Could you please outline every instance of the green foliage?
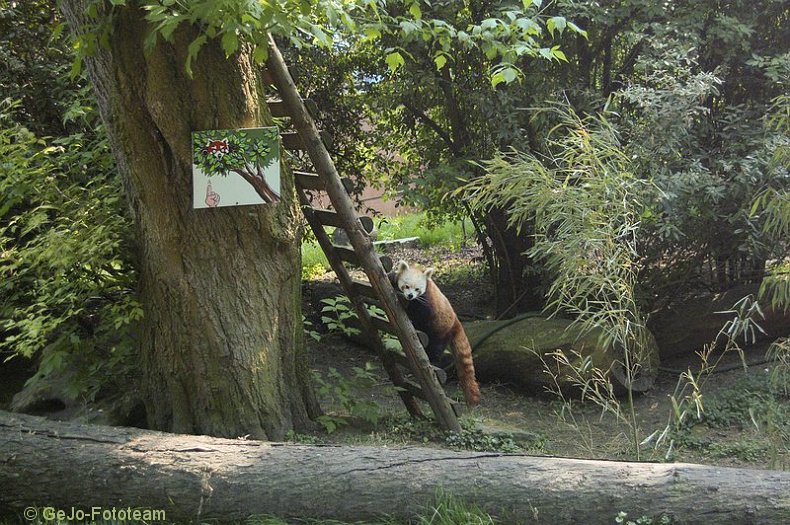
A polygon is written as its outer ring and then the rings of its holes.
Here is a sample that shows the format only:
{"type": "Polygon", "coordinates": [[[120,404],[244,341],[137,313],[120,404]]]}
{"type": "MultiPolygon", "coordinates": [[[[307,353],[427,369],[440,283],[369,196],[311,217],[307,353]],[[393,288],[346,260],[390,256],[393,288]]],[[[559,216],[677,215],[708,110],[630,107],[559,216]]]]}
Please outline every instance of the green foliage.
{"type": "Polygon", "coordinates": [[[585,32],[561,16],[555,16],[547,19],[537,15],[538,3],[486,8],[482,6],[459,8],[453,6],[412,1],[407,15],[398,13],[402,8],[398,6],[383,17],[382,29],[398,44],[387,48],[385,61],[391,73],[395,73],[406,64],[404,55],[414,58],[413,53],[427,55],[437,70],[442,70],[458,55],[471,52],[481,53],[491,64],[489,71],[491,85],[495,88],[501,82],[510,83],[524,76],[518,65],[525,57],[541,57],[548,60],[567,60],[558,45],[550,47],[541,46],[540,39],[546,27],[552,37],[561,35],[564,30],[581,34],[585,32]]]}
{"type": "Polygon", "coordinates": [[[394,419],[389,425],[387,429],[389,434],[406,442],[416,442],[426,444],[433,442],[436,443],[441,443],[446,435],[446,433],[438,429],[431,421],[425,420],[418,420],[406,417],[400,417],[394,419]]]}
{"type": "MultiPolygon", "coordinates": [[[[427,421],[408,419],[394,421],[388,429],[389,433],[411,442],[415,441],[423,444],[438,443],[455,449],[490,452],[512,453],[523,452],[523,447],[514,440],[513,436],[505,432],[492,434],[478,428],[478,421],[473,419],[465,418],[461,420],[462,430],[458,432],[437,430],[436,426],[427,421]]],[[[542,450],[545,445],[545,437],[537,435],[525,445],[531,450],[542,450]]]]}
{"type": "MultiPolygon", "coordinates": [[[[674,391],[670,396],[671,408],[667,424],[663,429],[655,431],[643,441],[641,445],[652,443],[656,449],[667,444],[666,459],[671,457],[675,444],[688,444],[688,430],[696,423],[704,421],[708,416],[710,407],[707,396],[703,395],[703,388],[715,373],[721,371],[720,365],[725,358],[734,353],[738,355],[745,370],[746,365],[744,352],[739,345],[740,339],[747,343],[753,343],[755,331],[762,330],[758,324],[763,318],[762,312],[752,296],[747,296],[738,300],[730,310],[721,313],[733,316],[725,323],[714,341],[704,347],[698,354],[701,360],[699,370],[693,372],[691,368],[680,374],[674,391]],[[714,358],[713,354],[716,349],[716,340],[723,344],[723,348],[714,358]]],[[[714,409],[713,420],[718,418],[714,409]]],[[[742,393],[738,390],[738,397],[742,393]]]]}
{"type": "MultiPolygon", "coordinates": [[[[437,70],[441,70],[459,52],[481,52],[496,65],[488,72],[493,85],[516,80],[522,74],[516,63],[522,56],[541,57],[550,60],[567,60],[558,45],[542,48],[538,40],[545,24],[552,37],[565,31],[585,34],[583,30],[559,15],[546,20],[536,14],[536,7],[509,6],[473,16],[470,9],[457,9],[418,0],[409,0],[390,3],[377,0],[311,2],[304,0],[289,0],[273,3],[251,3],[228,0],[191,0],[187,2],[172,0],[146,0],[140,4],[152,29],[145,43],[147,50],[154,47],[159,39],[172,43],[179,26],[199,27],[200,31],[191,41],[185,63],[187,74],[192,75],[192,64],[207,41],[216,40],[228,58],[243,49],[249,51],[258,65],[268,58],[268,33],[287,39],[297,48],[337,48],[339,42],[370,46],[386,39],[393,39],[398,45],[378,46],[390,73],[394,73],[406,63],[404,56],[413,58],[408,48],[419,45],[429,53],[437,70]]],[[[132,6],[125,0],[113,0],[109,6],[101,0],[94,0],[87,6],[87,14],[96,21],[96,27],[77,36],[76,47],[85,55],[92,54],[109,39],[108,21],[115,11],[132,6]]]]}
{"type": "Polygon", "coordinates": [[[790,406],[780,404],[778,397],[779,393],[766,375],[758,374],[740,379],[733,387],[710,398],[706,404],[702,422],[707,426],[714,429],[726,428],[734,426],[747,427],[761,427],[770,419],[782,421],[790,431],[790,406]]]}
{"type": "Polygon", "coordinates": [[[302,318],[303,328],[306,335],[307,335],[315,341],[320,343],[321,336],[319,332],[315,330],[312,322],[306,319],[303,314],[302,318]]]}
{"type": "MultiPolygon", "coordinates": [[[[783,185],[772,184],[756,196],[752,208],[752,215],[759,213],[764,219],[763,230],[767,236],[787,249],[787,240],[790,236],[790,189],[783,185]]],[[[790,162],[790,95],[781,95],[774,99],[767,121],[767,127],[780,135],[768,168],[775,170],[786,178],[790,162]]],[[[775,308],[790,309],[790,263],[785,260],[776,262],[768,268],[768,273],[761,286],[760,293],[761,298],[768,296],[771,304],[775,308]]]]}
{"type": "Polygon", "coordinates": [[[358,367],[353,368],[354,375],[350,378],[346,378],[334,368],[330,368],[326,379],[315,370],[313,374],[314,380],[318,386],[317,392],[320,398],[326,399],[340,406],[346,414],[325,414],[318,417],[318,422],[322,424],[328,433],[332,433],[340,426],[347,424],[349,417],[363,420],[374,426],[378,424],[381,414],[378,404],[371,400],[360,400],[360,392],[370,391],[374,387],[378,386],[379,379],[374,372],[377,368],[373,363],[367,362],[364,368],[358,367]]]}
{"type": "Polygon", "coordinates": [[[290,429],[286,434],[286,441],[291,442],[302,444],[313,445],[318,445],[323,443],[322,439],[316,436],[303,434],[298,433],[290,429]]]}
{"type": "Polygon", "coordinates": [[[485,452],[494,452],[511,453],[520,452],[522,449],[513,441],[512,437],[505,435],[500,436],[488,434],[478,429],[464,429],[459,432],[448,432],[444,440],[445,444],[452,448],[485,452]]]}
{"type": "Polygon", "coordinates": [[[37,379],[69,365],[79,371],[72,387],[72,396],[95,394],[103,384],[131,370],[130,356],[132,351],[130,332],[143,313],[133,292],[135,279],[131,258],[133,254],[130,221],[122,204],[120,186],[102,129],[49,140],[41,140],[11,118],[14,106],[6,101],[0,105],[0,151],[3,161],[0,166],[0,330],[3,334],[0,349],[7,356],[42,357],[37,379]]]}
{"type": "Polygon", "coordinates": [[[661,298],[658,302],[670,301],[674,291],[680,286],[690,290],[706,287],[725,289],[734,284],[759,278],[766,259],[780,252],[782,247],[773,235],[766,235],[761,225],[763,218],[752,213],[754,195],[766,187],[786,187],[786,177],[770,163],[782,140],[777,134],[755,124],[762,116],[755,109],[741,106],[730,107],[725,111],[714,111],[706,101],[722,97],[726,82],[710,73],[693,71],[694,65],[679,65],[674,57],[673,67],[663,69],[650,67],[642,81],[618,93],[615,104],[620,114],[620,127],[628,138],[627,153],[634,158],[635,172],[647,174],[663,193],[655,211],[644,224],[642,236],[646,284],[661,298]],[[718,146],[714,149],[701,146],[712,141],[718,146]],[[704,271],[705,263],[712,270],[704,271]]]}
{"type": "MultiPolygon", "coordinates": [[[[773,98],[784,91],[787,67],[785,11],[782,2],[774,0],[758,5],[741,0],[727,4],[696,1],[665,6],[644,0],[631,0],[614,5],[567,0],[550,5],[554,12],[537,16],[545,37],[553,34],[569,62],[517,59],[513,67],[524,74],[514,83],[499,82],[494,90],[483,71],[497,71],[497,80],[513,78],[513,70],[491,61],[482,50],[468,50],[446,59],[432,39],[426,45],[382,35],[396,74],[385,77],[376,47],[361,45],[342,49],[344,98],[364,107],[366,120],[376,125],[360,142],[363,152],[355,169],[371,179],[397,185],[407,201],[429,210],[430,215],[468,215],[464,200],[445,197],[481,173],[466,160],[485,160],[511,148],[539,157],[551,152],[552,129],[557,123],[556,116],[535,110],[566,99],[579,115],[601,113],[607,105],[617,113],[610,114],[635,177],[652,180],[663,192],[640,223],[640,252],[643,282],[653,290],[643,311],[661,308],[679,297],[675,290],[722,289],[737,283],[759,279],[761,263],[779,253],[783,246],[761,232],[761,222],[748,214],[753,197],[765,184],[786,185],[788,180],[769,168],[779,137],[759,124],[773,98]],[[584,34],[567,30],[570,18],[586,29],[584,34]],[[349,53],[357,57],[357,71],[349,63],[349,53]]],[[[470,17],[493,32],[505,26],[503,14],[475,5],[442,18],[459,20],[470,17]]],[[[477,228],[494,240],[501,232],[487,217],[475,216],[477,228]]],[[[445,6],[421,7],[422,21],[445,6]]],[[[497,252],[490,270],[496,273],[503,255],[497,252]]],[[[542,269],[532,262],[529,275],[543,276],[542,269]]],[[[336,96],[337,83],[322,101],[336,96]]]]}
{"type": "MultiPolygon", "coordinates": [[[[268,33],[288,38],[297,46],[330,46],[335,42],[331,36],[336,30],[344,29],[354,31],[357,25],[352,16],[369,9],[374,16],[376,10],[376,1],[350,2],[336,0],[313,2],[302,0],[288,0],[273,3],[241,2],[230,0],[192,0],[187,2],[172,0],[144,0],[141,4],[152,30],[145,42],[146,48],[150,50],[160,38],[166,42],[172,42],[180,26],[200,27],[200,31],[189,44],[185,65],[186,73],[192,75],[192,64],[203,46],[210,40],[217,40],[227,57],[247,48],[257,64],[263,63],[268,55],[268,33]]],[[[115,10],[128,8],[132,4],[124,0],[113,0],[108,8],[102,0],[95,0],[88,6],[87,13],[98,23],[96,28],[78,36],[78,47],[88,54],[95,52],[96,48],[108,35],[107,21],[115,10]]]]}
{"type": "Polygon", "coordinates": [[[324,274],[330,268],[329,263],[323,251],[316,241],[311,241],[303,240],[301,248],[302,272],[302,280],[311,280],[324,274]]]}
{"type": "Polygon", "coordinates": [[[360,329],[355,327],[349,326],[348,321],[351,319],[359,319],[352,305],[350,299],[344,295],[339,295],[335,297],[322,299],[323,307],[321,311],[322,315],[321,319],[324,324],[331,333],[336,332],[340,333],[346,336],[353,336],[360,334],[360,329]]]}
{"type": "Polygon", "coordinates": [[[53,2],[42,0],[9,1],[0,2],[0,79],[0,97],[20,101],[15,106],[6,108],[13,120],[29,129],[38,136],[59,135],[77,131],[81,123],[77,118],[83,114],[83,106],[85,83],[83,79],[71,79],[68,74],[71,67],[72,55],[66,44],[62,23],[53,2]]]}
{"type": "Polygon", "coordinates": [[[290,518],[287,520],[281,518],[261,516],[262,517],[252,517],[243,522],[243,525],[402,525],[400,522],[383,517],[375,522],[348,522],[335,520],[315,519],[294,519],[290,518]]]}

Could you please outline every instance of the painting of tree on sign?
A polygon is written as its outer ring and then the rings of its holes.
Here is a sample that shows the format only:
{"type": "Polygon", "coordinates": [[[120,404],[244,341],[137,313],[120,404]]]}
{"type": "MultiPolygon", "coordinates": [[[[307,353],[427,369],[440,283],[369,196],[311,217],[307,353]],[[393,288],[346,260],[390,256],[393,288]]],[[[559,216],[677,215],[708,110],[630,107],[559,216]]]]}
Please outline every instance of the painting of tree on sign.
{"type": "Polygon", "coordinates": [[[276,127],[227,130],[211,130],[192,132],[193,160],[193,208],[207,208],[278,202],[280,192],[279,133],[276,127]]]}

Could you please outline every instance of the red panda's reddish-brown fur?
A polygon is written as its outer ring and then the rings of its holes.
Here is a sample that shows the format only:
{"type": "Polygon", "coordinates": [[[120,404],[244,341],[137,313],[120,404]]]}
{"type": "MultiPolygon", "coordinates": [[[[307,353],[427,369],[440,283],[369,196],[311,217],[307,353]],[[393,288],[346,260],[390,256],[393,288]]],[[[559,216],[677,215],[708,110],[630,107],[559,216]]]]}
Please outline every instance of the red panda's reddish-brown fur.
{"type": "Polygon", "coordinates": [[[454,359],[458,380],[467,404],[473,406],[480,403],[480,390],[476,380],[471,347],[462,325],[448,300],[431,278],[433,270],[429,269],[424,272],[410,266],[403,261],[399,261],[395,269],[393,285],[403,294],[404,279],[413,280],[425,280],[424,292],[406,302],[406,311],[416,329],[425,332],[428,336],[429,341],[426,352],[432,363],[443,367],[442,354],[445,348],[449,345],[454,359]]]}

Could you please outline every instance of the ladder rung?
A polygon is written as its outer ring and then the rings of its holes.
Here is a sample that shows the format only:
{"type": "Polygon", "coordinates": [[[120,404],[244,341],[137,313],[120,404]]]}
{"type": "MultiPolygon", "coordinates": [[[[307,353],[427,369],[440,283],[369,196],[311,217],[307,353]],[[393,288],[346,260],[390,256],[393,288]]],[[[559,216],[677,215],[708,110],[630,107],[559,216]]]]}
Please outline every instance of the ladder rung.
{"type": "Polygon", "coordinates": [[[306,149],[305,145],[301,138],[297,132],[292,131],[290,132],[285,132],[281,133],[282,142],[283,146],[286,150],[302,150],[306,149]]]}
{"type": "Polygon", "coordinates": [[[333,226],[342,228],[343,224],[339,215],[335,212],[331,210],[322,209],[316,208],[308,208],[321,223],[328,226],[333,226]]]}
{"type": "MultiPolygon", "coordinates": [[[[345,229],[342,221],[339,215],[335,211],[316,208],[312,208],[312,212],[321,223],[328,226],[334,226],[338,228],[345,229]]],[[[374,229],[374,221],[369,217],[363,216],[361,217],[357,217],[366,232],[370,234],[374,229]]]]}
{"type": "Polygon", "coordinates": [[[318,175],[318,174],[300,171],[293,171],[294,175],[299,186],[304,190],[314,190],[325,191],[325,180],[318,175]]]}
{"type": "Polygon", "coordinates": [[[390,323],[385,319],[376,315],[371,315],[371,323],[374,328],[392,335],[397,335],[397,329],[390,323]]]}
{"type": "Polygon", "coordinates": [[[350,248],[333,245],[333,248],[337,253],[341,260],[352,264],[359,265],[359,264],[356,252],[350,248]]]}
{"type": "Polygon", "coordinates": [[[424,393],[422,388],[416,384],[406,380],[400,385],[397,386],[404,388],[413,396],[423,400],[428,400],[424,393]]]}
{"type": "Polygon", "coordinates": [[[407,357],[403,354],[391,350],[387,350],[385,354],[385,358],[392,360],[392,361],[410,371],[411,369],[410,364],[407,357]]]}
{"type": "MultiPolygon", "coordinates": [[[[283,147],[287,150],[306,150],[306,144],[298,132],[291,131],[281,133],[283,147]]],[[[328,132],[320,131],[319,133],[322,141],[327,149],[331,149],[332,141],[328,132]]]]}
{"type": "MultiPolygon", "coordinates": [[[[284,101],[277,99],[273,99],[266,101],[274,118],[290,117],[290,114],[284,101]]],[[[316,117],[318,112],[316,103],[310,99],[306,99],[302,101],[311,116],[316,117]]]]}
{"type": "MultiPolygon", "coordinates": [[[[333,226],[344,229],[344,225],[340,216],[335,211],[316,208],[312,208],[312,211],[316,217],[323,225],[333,226]]],[[[374,222],[370,217],[362,216],[357,218],[360,222],[367,233],[371,233],[374,229],[374,222]]]]}
{"type": "MultiPolygon", "coordinates": [[[[315,173],[300,171],[293,171],[294,175],[300,187],[304,190],[309,190],[326,191],[326,186],[325,181],[322,177],[315,173]]],[[[341,181],[348,194],[351,193],[354,188],[353,181],[347,177],[343,177],[341,181]]]]}
{"type": "MultiPolygon", "coordinates": [[[[339,256],[341,260],[357,266],[361,266],[357,254],[352,248],[334,245],[332,245],[333,248],[339,256]]],[[[392,269],[393,264],[391,258],[385,255],[379,257],[382,265],[387,273],[392,269]]]]}
{"type": "Polygon", "coordinates": [[[267,103],[273,118],[274,117],[277,118],[288,117],[290,116],[286,104],[281,100],[268,100],[267,103]]]}
{"type": "Polygon", "coordinates": [[[369,298],[378,300],[379,299],[375,291],[369,282],[362,281],[358,280],[352,280],[352,286],[355,292],[359,295],[369,298]]]}

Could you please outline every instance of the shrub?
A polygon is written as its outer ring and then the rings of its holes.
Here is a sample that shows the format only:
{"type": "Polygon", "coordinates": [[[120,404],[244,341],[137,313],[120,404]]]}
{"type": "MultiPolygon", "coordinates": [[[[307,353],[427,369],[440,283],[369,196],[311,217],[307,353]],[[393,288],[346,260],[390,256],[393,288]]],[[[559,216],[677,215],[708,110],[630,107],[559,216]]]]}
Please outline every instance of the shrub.
{"type": "Polygon", "coordinates": [[[54,139],[41,139],[11,118],[15,105],[5,100],[0,106],[0,227],[0,342],[0,350],[8,359],[17,356],[41,358],[38,379],[70,365],[77,366],[76,379],[70,387],[70,396],[95,394],[105,382],[130,368],[129,356],[132,351],[131,327],[143,314],[133,290],[136,279],[131,259],[134,253],[130,221],[122,202],[122,193],[108,145],[101,128],[54,139]]]}

